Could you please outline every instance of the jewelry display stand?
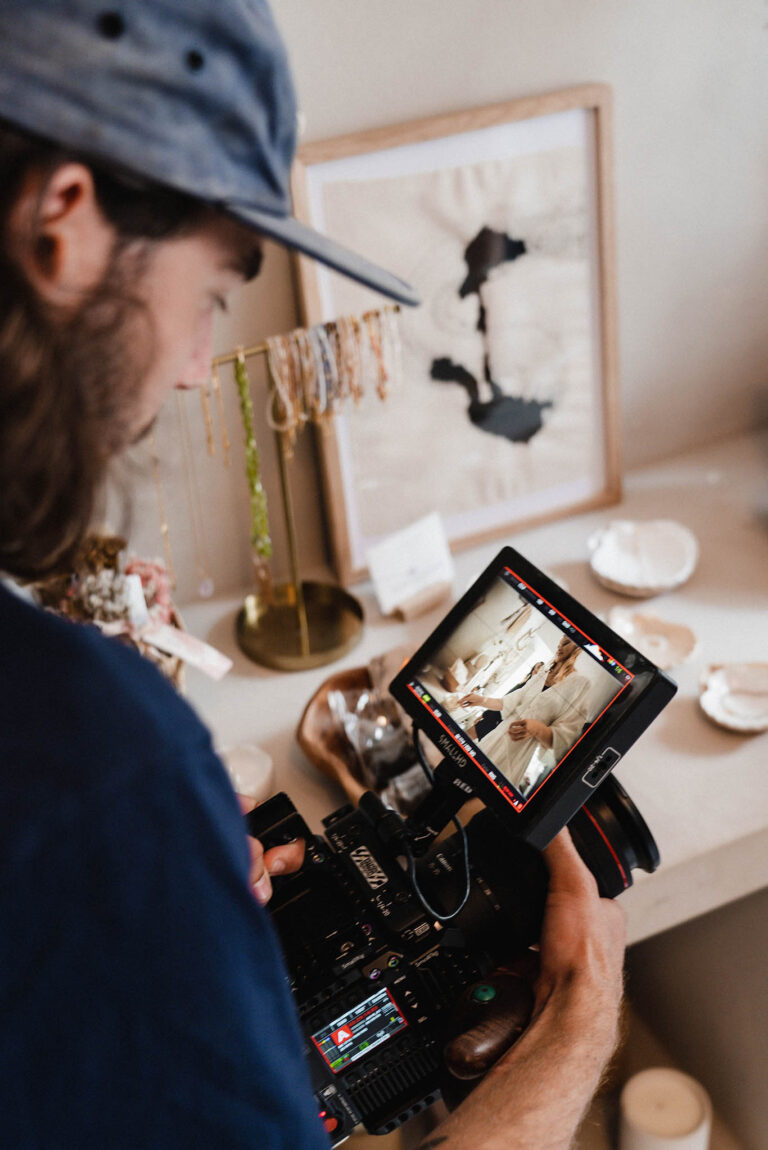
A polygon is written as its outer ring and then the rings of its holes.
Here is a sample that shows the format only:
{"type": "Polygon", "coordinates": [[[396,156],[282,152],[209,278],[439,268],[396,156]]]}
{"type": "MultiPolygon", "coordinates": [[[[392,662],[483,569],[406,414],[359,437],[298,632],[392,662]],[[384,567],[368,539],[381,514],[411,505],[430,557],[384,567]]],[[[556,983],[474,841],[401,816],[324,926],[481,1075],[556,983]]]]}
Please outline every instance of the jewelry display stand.
{"type": "MultiPolygon", "coordinates": [[[[289,337],[274,337],[265,343],[218,356],[213,361],[214,372],[224,364],[243,364],[249,358],[265,355],[269,382],[271,419],[276,439],[283,513],[289,554],[290,582],[274,585],[265,573],[266,563],[254,553],[257,587],[246,598],[236,620],[236,637],[241,650],[255,663],[279,670],[294,671],[317,667],[339,659],[356,645],[362,636],[363,608],[355,597],[337,584],[302,580],[300,575],[295,518],[289,478],[289,465],[297,424],[289,418],[289,403],[283,381],[277,377],[274,355],[278,340],[294,339],[302,349],[306,335],[335,328],[334,323],[306,331],[300,329],[289,337]]],[[[351,382],[343,377],[350,363],[348,355],[334,357],[335,401],[347,394],[357,395],[360,379],[351,382]]],[[[385,393],[384,381],[388,378],[380,341],[376,342],[372,334],[371,342],[379,367],[380,384],[378,389],[382,399],[385,393]]],[[[366,325],[355,319],[345,319],[346,331],[359,333],[366,325]]],[[[323,418],[332,417],[335,408],[326,404],[326,395],[323,389],[323,418]]],[[[260,488],[258,477],[249,472],[254,499],[254,482],[260,488]]],[[[363,320],[369,322],[384,313],[367,313],[363,320]]],[[[320,422],[320,417],[310,414],[303,417],[304,421],[320,422]]],[[[323,358],[327,366],[330,347],[326,340],[323,358]]],[[[388,308],[388,322],[398,308],[388,308]]],[[[294,367],[299,372],[298,355],[296,351],[294,367]]],[[[246,425],[246,439],[252,433],[246,425]]]]}

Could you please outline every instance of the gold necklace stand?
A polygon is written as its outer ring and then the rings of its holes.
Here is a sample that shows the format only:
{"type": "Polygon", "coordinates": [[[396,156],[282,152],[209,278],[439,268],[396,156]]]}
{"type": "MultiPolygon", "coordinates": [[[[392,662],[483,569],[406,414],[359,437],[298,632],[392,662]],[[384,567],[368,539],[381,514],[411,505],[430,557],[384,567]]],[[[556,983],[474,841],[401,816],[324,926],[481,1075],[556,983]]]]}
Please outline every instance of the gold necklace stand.
{"type": "MultiPolygon", "coordinates": [[[[354,596],[338,585],[300,579],[296,530],[288,467],[291,453],[288,433],[275,430],[283,511],[288,546],[291,582],[256,590],[247,596],[237,616],[235,628],[238,645],[247,657],[258,664],[283,671],[297,671],[316,667],[335,661],[352,649],[361,640],[364,617],[362,606],[354,596]]],[[[267,344],[260,345],[215,357],[213,368],[244,358],[267,354],[267,344]]],[[[271,389],[276,385],[267,363],[271,389]]]]}

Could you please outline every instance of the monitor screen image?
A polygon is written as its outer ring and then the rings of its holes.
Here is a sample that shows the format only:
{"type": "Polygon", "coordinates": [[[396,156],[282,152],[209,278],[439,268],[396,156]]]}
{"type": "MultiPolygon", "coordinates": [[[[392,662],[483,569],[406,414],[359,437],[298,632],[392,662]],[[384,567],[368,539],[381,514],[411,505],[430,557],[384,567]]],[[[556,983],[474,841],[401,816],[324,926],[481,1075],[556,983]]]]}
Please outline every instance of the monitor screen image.
{"type": "Polygon", "coordinates": [[[414,696],[515,809],[521,811],[606,709],[612,705],[632,680],[634,675],[508,566],[504,568],[454,629],[428,656],[406,685],[414,696]]]}

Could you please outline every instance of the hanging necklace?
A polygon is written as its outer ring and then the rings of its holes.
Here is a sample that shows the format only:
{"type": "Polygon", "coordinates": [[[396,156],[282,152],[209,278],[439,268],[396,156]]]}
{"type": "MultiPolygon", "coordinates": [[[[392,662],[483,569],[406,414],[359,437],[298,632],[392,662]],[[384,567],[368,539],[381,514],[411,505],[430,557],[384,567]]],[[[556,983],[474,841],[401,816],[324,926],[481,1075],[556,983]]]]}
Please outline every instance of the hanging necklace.
{"type": "Polygon", "coordinates": [[[208,384],[206,380],[200,389],[200,395],[206,438],[206,444],[208,455],[215,458],[215,447],[213,423],[208,394],[208,384]]]}
{"type": "Polygon", "coordinates": [[[212,368],[211,380],[221,428],[223,461],[225,467],[229,467],[230,451],[230,443],[225,416],[222,392],[218,370],[218,364],[214,361],[212,368]]]}
{"type": "Polygon", "coordinates": [[[262,484],[259,452],[255,436],[253,406],[244,352],[239,348],[234,366],[234,375],[239,395],[242,419],[245,436],[245,452],[246,472],[249,486],[251,510],[251,543],[256,585],[263,593],[268,594],[271,588],[271,577],[267,560],[272,556],[272,546],[269,530],[266,495],[262,484]]]}
{"type": "Polygon", "coordinates": [[[193,544],[197,571],[200,581],[198,585],[198,593],[201,598],[209,598],[214,594],[215,586],[210,571],[210,561],[206,541],[203,511],[197,472],[193,462],[191,439],[187,413],[181,393],[177,390],[174,394],[180,431],[188,507],[192,524],[193,544]]]}
{"type": "Polygon", "coordinates": [[[155,489],[160,517],[160,528],[162,536],[167,569],[172,588],[175,588],[176,582],[169,537],[169,531],[165,507],[164,496],[160,474],[158,454],[157,454],[154,430],[151,430],[148,437],[149,441],[155,489]]]}

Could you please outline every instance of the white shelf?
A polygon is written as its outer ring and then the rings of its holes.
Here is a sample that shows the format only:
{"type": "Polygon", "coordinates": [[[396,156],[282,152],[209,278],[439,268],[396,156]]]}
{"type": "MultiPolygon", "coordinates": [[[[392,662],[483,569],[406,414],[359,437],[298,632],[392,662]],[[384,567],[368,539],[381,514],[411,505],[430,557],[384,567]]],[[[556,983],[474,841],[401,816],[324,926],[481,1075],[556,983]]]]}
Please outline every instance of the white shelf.
{"type": "MultiPolygon", "coordinates": [[[[733,440],[630,474],[621,505],[551,524],[456,556],[456,594],[460,593],[493,557],[502,542],[510,542],[535,562],[566,581],[572,593],[598,614],[625,600],[599,586],[588,571],[586,539],[610,518],[675,518],[692,529],[702,545],[699,566],[686,587],[652,600],[654,612],[691,626],[701,641],[694,661],[672,673],[679,685],[678,695],[616,771],[650,825],[660,847],[663,865],[653,877],[635,872],[635,886],[621,897],[628,914],[629,941],[636,942],[765,886],[768,875],[768,774],[764,771],[768,737],[734,735],[714,727],[698,708],[698,676],[705,663],[766,659],[768,604],[765,573],[768,569],[766,438],[755,435],[733,440]]],[[[295,729],[306,701],[331,672],[367,662],[374,656],[401,644],[418,645],[442,617],[442,609],[406,623],[381,618],[369,583],[354,588],[365,608],[367,621],[361,645],[334,666],[293,674],[273,672],[250,663],[235,646],[234,621],[242,595],[182,607],[187,628],[232,656],[235,668],[217,684],[194,671],[188,673],[188,696],[212,729],[219,745],[250,741],[263,746],[274,758],[278,787],[289,792],[312,826],[319,828],[321,817],[345,799],[310,766],[295,742],[295,729]]]]}

